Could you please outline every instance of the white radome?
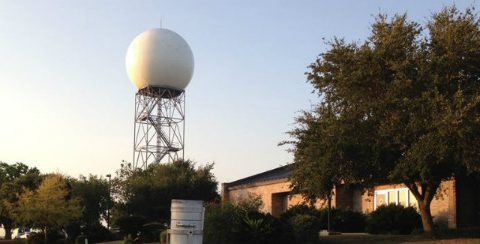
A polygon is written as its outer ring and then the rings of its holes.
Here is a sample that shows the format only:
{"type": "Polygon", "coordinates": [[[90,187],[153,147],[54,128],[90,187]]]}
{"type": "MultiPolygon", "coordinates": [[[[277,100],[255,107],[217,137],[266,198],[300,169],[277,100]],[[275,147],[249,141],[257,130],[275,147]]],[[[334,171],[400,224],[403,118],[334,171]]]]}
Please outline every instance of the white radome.
{"type": "Polygon", "coordinates": [[[134,38],[128,49],[126,57],[126,67],[128,75],[132,83],[139,90],[148,87],[154,87],[169,88],[183,91],[189,83],[193,75],[194,63],[192,51],[186,41],[179,35],[171,30],[160,28],[146,30],[134,38]]]}

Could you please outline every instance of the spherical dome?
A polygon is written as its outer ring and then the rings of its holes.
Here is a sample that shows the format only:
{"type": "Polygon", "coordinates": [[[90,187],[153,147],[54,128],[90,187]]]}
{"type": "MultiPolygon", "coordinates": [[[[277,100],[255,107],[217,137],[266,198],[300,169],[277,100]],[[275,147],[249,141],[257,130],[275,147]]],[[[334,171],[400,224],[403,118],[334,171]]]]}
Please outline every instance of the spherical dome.
{"type": "Polygon", "coordinates": [[[192,78],[194,64],[192,51],[186,41],[178,34],[170,30],[161,28],[163,29],[152,29],[141,33],[133,40],[128,49],[126,57],[126,67],[128,75],[131,81],[138,90],[148,87],[154,87],[169,88],[179,90],[184,90],[192,78]]]}

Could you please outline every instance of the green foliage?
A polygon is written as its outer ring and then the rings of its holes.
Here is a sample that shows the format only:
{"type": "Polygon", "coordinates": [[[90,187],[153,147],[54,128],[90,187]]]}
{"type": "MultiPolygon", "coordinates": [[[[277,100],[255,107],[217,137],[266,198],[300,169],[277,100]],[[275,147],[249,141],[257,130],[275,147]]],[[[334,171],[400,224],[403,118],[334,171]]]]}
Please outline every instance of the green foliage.
{"type": "Polygon", "coordinates": [[[377,234],[410,234],[415,229],[421,228],[422,225],[420,216],[417,212],[413,207],[404,207],[400,205],[391,204],[386,206],[380,206],[368,216],[366,229],[368,233],[377,234]]]}
{"type": "Polygon", "coordinates": [[[108,240],[110,235],[108,230],[100,224],[101,219],[106,220],[107,216],[107,209],[113,207],[113,202],[110,197],[110,192],[108,180],[92,175],[88,177],[81,176],[77,179],[69,178],[70,192],[72,197],[78,199],[80,204],[82,207],[82,216],[75,222],[66,227],[67,232],[70,239],[75,240],[76,236],[83,232],[92,241],[99,241],[108,240]]]}
{"type": "Polygon", "coordinates": [[[27,244],[43,244],[45,243],[44,236],[42,233],[33,233],[27,238],[26,243],[27,244]]]}
{"type": "MultiPolygon", "coordinates": [[[[319,230],[327,229],[328,223],[328,209],[325,208],[321,209],[317,209],[311,206],[305,205],[297,205],[290,208],[280,216],[281,220],[287,223],[291,226],[293,233],[295,237],[296,243],[316,243],[318,239],[319,230]]],[[[366,217],[361,213],[349,210],[344,210],[332,208],[331,211],[331,227],[333,231],[348,232],[363,232],[366,224],[366,217]]]]}
{"type": "Polygon", "coordinates": [[[253,212],[257,211],[257,212],[262,208],[263,204],[263,202],[261,196],[254,195],[250,195],[250,196],[244,199],[240,200],[236,203],[236,206],[240,209],[245,212],[253,212]]]}
{"type": "Polygon", "coordinates": [[[165,244],[167,243],[168,231],[166,228],[164,231],[163,229],[160,233],[160,244],[165,244]]]}
{"type": "MultiPolygon", "coordinates": [[[[134,237],[143,230],[142,237],[147,237],[143,225],[147,223],[157,222],[163,224],[168,224],[170,217],[170,205],[172,199],[190,199],[201,200],[208,202],[218,199],[217,187],[217,183],[212,172],[213,166],[212,164],[196,167],[193,162],[187,160],[185,161],[176,161],[172,163],[162,164],[152,164],[147,169],[142,171],[130,168],[130,165],[123,165],[121,169],[117,172],[117,177],[113,180],[116,197],[121,200],[115,207],[113,221],[120,229],[124,233],[130,234],[134,237]]],[[[158,235],[155,235],[155,239],[158,240],[158,235]]]]}
{"type": "Polygon", "coordinates": [[[127,244],[133,244],[134,242],[134,237],[133,239],[131,235],[127,235],[124,239],[124,242],[122,243],[127,244]]]}
{"type": "Polygon", "coordinates": [[[240,243],[265,244],[283,244],[292,243],[293,239],[290,228],[287,224],[274,217],[269,214],[266,214],[255,211],[256,212],[248,212],[242,216],[240,223],[238,240],[239,238],[240,243]]]}
{"type": "Polygon", "coordinates": [[[316,215],[318,214],[318,210],[315,208],[311,206],[309,206],[305,204],[297,204],[299,205],[295,205],[289,208],[283,213],[281,214],[280,218],[286,220],[287,220],[293,217],[293,216],[305,214],[308,215],[316,215]]]}
{"type": "Polygon", "coordinates": [[[85,244],[85,239],[87,239],[87,236],[83,235],[78,235],[75,239],[75,244],[85,244]]]}
{"type": "Polygon", "coordinates": [[[14,226],[14,211],[18,203],[18,196],[26,189],[32,190],[38,186],[41,178],[38,169],[34,168],[30,168],[26,165],[21,163],[11,164],[0,162],[0,223],[5,229],[6,234],[5,235],[6,239],[11,239],[11,230],[14,226]]]}
{"type": "Polygon", "coordinates": [[[334,210],[332,215],[333,217],[333,230],[346,233],[359,232],[364,232],[366,225],[366,216],[362,213],[350,210],[342,210],[338,209],[334,210]]]}
{"type": "Polygon", "coordinates": [[[317,215],[303,214],[296,214],[289,218],[288,222],[292,227],[295,238],[296,243],[316,243],[318,240],[319,231],[321,230],[321,219],[317,215]]]}
{"type": "Polygon", "coordinates": [[[109,184],[107,180],[93,175],[90,175],[88,178],[84,176],[80,176],[79,179],[69,179],[71,187],[71,195],[79,200],[82,207],[82,212],[81,225],[95,225],[99,224],[101,219],[106,220],[106,213],[108,208],[113,206],[113,203],[109,196],[110,192],[109,188],[109,184]]]}
{"type": "Polygon", "coordinates": [[[133,238],[137,238],[142,231],[144,226],[147,222],[146,218],[142,216],[138,216],[134,215],[135,216],[124,216],[117,219],[116,224],[118,227],[121,233],[125,236],[129,236],[133,238]]]}
{"type": "Polygon", "coordinates": [[[480,76],[480,18],[471,8],[461,13],[454,6],[435,13],[424,27],[415,22],[407,20],[406,15],[395,15],[391,18],[379,14],[371,28],[372,32],[367,41],[349,43],[342,39],[335,38],[329,43],[330,49],[320,55],[307,72],[308,80],[322,100],[313,111],[307,112],[297,118],[298,126],[290,132],[294,140],[286,143],[292,145],[295,163],[291,177],[294,191],[301,193],[309,200],[328,196],[335,185],[346,183],[362,184],[367,187],[388,182],[402,182],[411,190],[417,200],[421,214],[425,217],[423,225],[426,231],[431,231],[433,226],[429,207],[441,181],[463,172],[479,172],[480,142],[480,87],[478,83],[480,76]]]}
{"type": "Polygon", "coordinates": [[[218,244],[232,244],[236,243],[235,237],[239,231],[238,228],[241,214],[241,210],[233,205],[229,203],[225,204],[217,204],[213,203],[207,205],[205,209],[204,224],[204,234],[203,238],[205,243],[218,244]]]}
{"type": "Polygon", "coordinates": [[[100,242],[103,241],[110,240],[112,236],[110,232],[106,227],[99,223],[95,224],[89,225],[82,227],[82,231],[87,238],[88,238],[89,242],[94,243],[100,242]]]}
{"type": "Polygon", "coordinates": [[[204,242],[214,244],[229,244],[252,243],[266,244],[271,243],[293,243],[293,238],[292,233],[288,225],[284,222],[268,214],[264,214],[257,211],[247,211],[243,206],[239,206],[228,204],[210,204],[206,206],[204,232],[204,242]]]}
{"type": "Polygon", "coordinates": [[[71,197],[69,194],[67,182],[63,176],[58,174],[52,174],[45,176],[37,190],[33,191],[27,190],[19,196],[18,206],[15,212],[16,221],[26,226],[31,226],[40,228],[45,232],[52,230],[61,229],[80,217],[81,211],[79,203],[77,199],[71,197]]]}

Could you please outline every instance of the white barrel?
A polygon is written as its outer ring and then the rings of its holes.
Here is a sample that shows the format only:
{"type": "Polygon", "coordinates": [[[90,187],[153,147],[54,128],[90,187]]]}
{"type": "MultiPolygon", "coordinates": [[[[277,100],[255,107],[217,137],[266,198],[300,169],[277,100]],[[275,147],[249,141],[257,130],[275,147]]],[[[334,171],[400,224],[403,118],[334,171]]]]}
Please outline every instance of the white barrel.
{"type": "Polygon", "coordinates": [[[171,223],[169,233],[169,244],[202,244],[203,231],[204,213],[203,202],[196,200],[181,200],[173,199],[171,203],[171,223]]]}

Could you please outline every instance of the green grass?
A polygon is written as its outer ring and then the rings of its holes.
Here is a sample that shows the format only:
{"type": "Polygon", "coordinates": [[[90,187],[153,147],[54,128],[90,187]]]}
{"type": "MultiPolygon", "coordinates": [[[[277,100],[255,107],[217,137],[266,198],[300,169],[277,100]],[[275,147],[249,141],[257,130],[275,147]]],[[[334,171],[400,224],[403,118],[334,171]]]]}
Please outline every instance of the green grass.
{"type": "Polygon", "coordinates": [[[26,242],[23,240],[0,240],[0,244],[23,244],[26,242]]]}
{"type": "Polygon", "coordinates": [[[360,233],[358,234],[345,234],[333,236],[328,236],[320,238],[319,244],[343,244],[350,243],[354,244],[359,243],[369,243],[378,244],[382,243],[389,244],[405,244],[409,243],[428,244],[440,243],[442,244],[465,243],[469,244],[480,243],[480,238],[438,238],[434,239],[428,238],[424,236],[418,235],[372,235],[360,233]]]}

